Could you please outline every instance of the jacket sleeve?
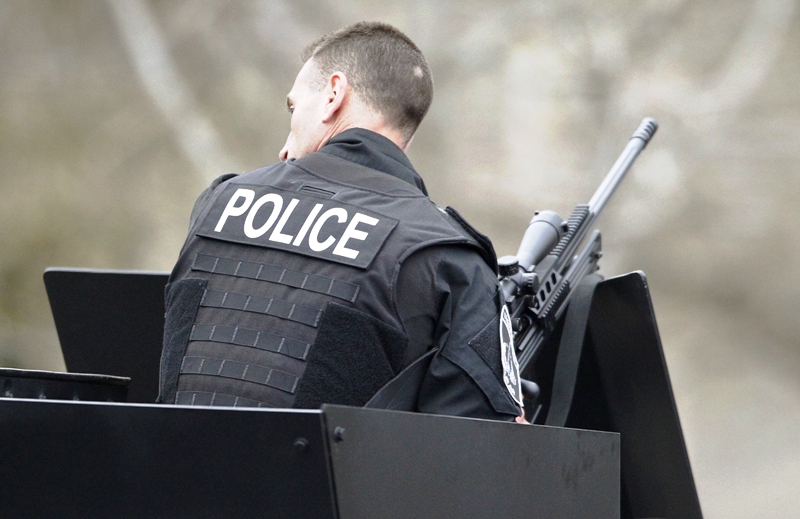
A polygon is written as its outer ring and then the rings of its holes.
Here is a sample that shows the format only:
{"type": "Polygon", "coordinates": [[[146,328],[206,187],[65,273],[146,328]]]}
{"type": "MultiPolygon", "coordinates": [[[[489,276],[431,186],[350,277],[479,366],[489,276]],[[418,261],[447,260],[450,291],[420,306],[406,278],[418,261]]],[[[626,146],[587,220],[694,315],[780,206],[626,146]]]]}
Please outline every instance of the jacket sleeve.
{"type": "Polygon", "coordinates": [[[521,412],[504,383],[500,343],[500,306],[496,276],[477,251],[471,248],[449,246],[421,253],[408,267],[411,272],[398,286],[398,292],[411,292],[403,284],[415,286],[417,311],[409,310],[414,304],[402,304],[407,298],[397,297],[409,319],[405,321],[410,340],[409,349],[411,356],[418,356],[431,348],[437,349],[420,389],[417,407],[420,412],[509,421],[513,421],[521,412]],[[432,314],[421,309],[428,286],[433,292],[432,314]]]}

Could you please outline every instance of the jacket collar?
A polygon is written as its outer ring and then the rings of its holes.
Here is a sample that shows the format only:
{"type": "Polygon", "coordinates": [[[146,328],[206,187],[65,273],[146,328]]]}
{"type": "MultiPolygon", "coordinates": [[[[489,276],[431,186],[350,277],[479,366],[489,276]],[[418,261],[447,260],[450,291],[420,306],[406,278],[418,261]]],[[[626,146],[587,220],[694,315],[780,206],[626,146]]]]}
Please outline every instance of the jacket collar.
{"type": "Polygon", "coordinates": [[[329,140],[319,151],[386,173],[404,181],[418,188],[423,194],[428,195],[426,188],[423,181],[403,151],[389,139],[375,132],[360,128],[347,129],[329,140]]]}

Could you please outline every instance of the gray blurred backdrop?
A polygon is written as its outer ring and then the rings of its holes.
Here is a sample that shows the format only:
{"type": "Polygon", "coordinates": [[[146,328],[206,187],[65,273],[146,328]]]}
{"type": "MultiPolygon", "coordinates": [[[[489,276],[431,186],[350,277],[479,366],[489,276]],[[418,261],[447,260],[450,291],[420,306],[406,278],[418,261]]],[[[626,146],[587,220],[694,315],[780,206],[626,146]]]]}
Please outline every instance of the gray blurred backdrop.
{"type": "Polygon", "coordinates": [[[276,161],[289,127],[284,99],[300,66],[299,55],[305,44],[324,33],[361,19],[391,22],[412,37],[429,57],[436,86],[434,105],[409,151],[438,205],[453,205],[494,240],[498,254],[513,254],[534,209],[554,209],[565,218],[576,203],[586,203],[643,116],[654,116],[662,125],[600,220],[605,250],[601,271],[606,277],[641,269],[647,274],[702,507],[707,518],[800,517],[800,318],[800,216],[797,212],[800,152],[800,4],[790,0],[508,1],[484,0],[329,1],[80,1],[1,0],[0,17],[0,366],[64,370],[41,276],[46,266],[170,270],[184,238],[193,201],[209,181],[224,172],[244,172],[276,161]]]}

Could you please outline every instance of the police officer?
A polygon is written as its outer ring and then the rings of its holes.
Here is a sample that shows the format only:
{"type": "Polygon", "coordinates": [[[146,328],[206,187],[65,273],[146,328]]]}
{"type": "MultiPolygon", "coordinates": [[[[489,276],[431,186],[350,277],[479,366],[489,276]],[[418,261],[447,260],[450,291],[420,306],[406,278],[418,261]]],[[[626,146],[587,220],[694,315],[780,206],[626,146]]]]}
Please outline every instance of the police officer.
{"type": "Polygon", "coordinates": [[[513,421],[520,413],[519,378],[512,346],[501,340],[501,305],[496,278],[496,258],[490,242],[451,209],[441,210],[428,199],[425,185],[404,153],[432,101],[432,78],[424,55],[408,37],[385,23],[359,23],[326,35],[307,47],[302,68],[286,100],[291,117],[290,134],[280,154],[281,162],[243,175],[226,175],[216,180],[199,198],[192,213],[190,232],[167,286],[165,334],[161,365],[160,402],[193,405],[317,408],[323,403],[363,406],[380,388],[425,354],[424,373],[415,390],[413,409],[423,412],[513,421]]]}

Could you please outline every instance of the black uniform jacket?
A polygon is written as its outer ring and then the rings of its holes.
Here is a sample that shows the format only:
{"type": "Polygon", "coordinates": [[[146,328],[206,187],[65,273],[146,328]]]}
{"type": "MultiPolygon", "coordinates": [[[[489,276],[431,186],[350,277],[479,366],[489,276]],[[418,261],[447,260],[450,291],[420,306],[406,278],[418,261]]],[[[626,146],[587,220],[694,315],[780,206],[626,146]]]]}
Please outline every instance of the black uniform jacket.
{"type": "Polygon", "coordinates": [[[239,176],[224,175],[199,197],[192,215],[191,231],[167,286],[167,317],[161,379],[161,401],[169,403],[217,405],[262,405],[313,408],[324,402],[360,405],[389,378],[429,350],[437,349],[421,387],[416,409],[421,412],[513,421],[520,411],[503,382],[498,318],[500,307],[492,243],[468,225],[454,210],[438,210],[428,199],[424,183],[402,151],[384,136],[362,129],[350,129],[331,139],[318,153],[239,176]],[[284,273],[313,272],[305,278],[334,279],[339,295],[318,290],[299,305],[294,292],[270,292],[268,299],[258,294],[263,269],[284,268],[284,273]],[[308,223],[295,237],[279,232],[293,211],[279,212],[277,194],[262,195],[252,184],[271,184],[272,174],[278,179],[271,189],[286,188],[300,175],[296,213],[309,212],[308,223]],[[327,209],[325,196],[364,201],[363,207],[334,248],[333,233],[326,243],[323,223],[312,226],[313,219],[344,222],[351,216],[342,208],[327,209]],[[403,237],[410,253],[391,255],[391,246],[408,226],[398,224],[386,230],[384,214],[407,215],[438,238],[403,237]],[[230,312],[261,303],[261,312],[280,317],[277,330],[259,331],[231,321],[230,312]],[[236,244],[249,242],[243,234],[217,241],[214,230],[224,234],[236,217],[243,221],[246,235],[264,240],[262,229],[275,229],[270,236],[285,244],[277,251],[236,244]],[[269,378],[275,397],[256,397],[239,387],[255,380],[260,383],[269,378]],[[353,344],[368,349],[373,342],[382,342],[388,361],[347,350],[353,344]],[[245,213],[245,204],[269,209],[273,203],[275,218],[265,223],[245,213]],[[267,369],[260,360],[252,361],[249,353],[258,341],[275,360],[267,369]],[[313,236],[312,251],[290,248],[301,241],[299,234],[313,236]],[[396,202],[412,214],[380,209],[396,202]],[[250,279],[233,279],[234,270],[251,271],[250,279]],[[374,271],[390,273],[377,278],[364,278],[374,271]],[[326,186],[342,187],[340,193],[327,193],[326,186]],[[312,255],[328,254],[329,261],[321,262],[312,255]],[[385,255],[396,259],[386,265],[380,263],[385,255]],[[229,355],[231,347],[248,351],[229,355]],[[302,178],[311,178],[318,183],[303,184],[302,178]],[[285,168],[296,165],[296,175],[285,168]],[[222,356],[219,348],[231,346],[222,356]],[[358,381],[342,381],[355,375],[358,381]],[[347,287],[359,286],[352,294],[347,287]]]}

